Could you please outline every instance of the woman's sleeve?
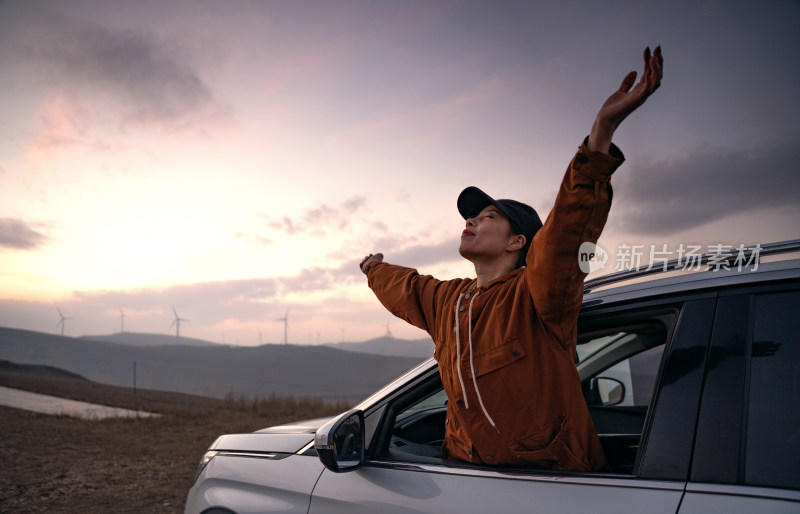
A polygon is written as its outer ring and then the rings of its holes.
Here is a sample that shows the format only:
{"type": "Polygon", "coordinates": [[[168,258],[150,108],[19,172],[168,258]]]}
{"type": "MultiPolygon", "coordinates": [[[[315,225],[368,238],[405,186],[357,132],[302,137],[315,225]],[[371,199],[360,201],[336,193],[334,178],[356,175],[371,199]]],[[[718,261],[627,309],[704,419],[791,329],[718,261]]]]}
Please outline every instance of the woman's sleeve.
{"type": "Polygon", "coordinates": [[[437,309],[437,304],[440,300],[441,286],[446,283],[427,275],[421,275],[414,269],[381,262],[372,265],[368,273],[368,284],[380,302],[394,315],[429,333],[433,333],[435,328],[437,309]]]}
{"type": "Polygon", "coordinates": [[[553,208],[543,226],[534,237],[527,258],[526,280],[536,311],[543,321],[566,338],[565,327],[575,326],[582,301],[584,274],[579,265],[579,248],[583,242],[596,243],[607,220],[612,198],[611,175],[624,160],[622,152],[613,143],[609,154],[588,151],[585,140],[566,171],[553,208]]]}

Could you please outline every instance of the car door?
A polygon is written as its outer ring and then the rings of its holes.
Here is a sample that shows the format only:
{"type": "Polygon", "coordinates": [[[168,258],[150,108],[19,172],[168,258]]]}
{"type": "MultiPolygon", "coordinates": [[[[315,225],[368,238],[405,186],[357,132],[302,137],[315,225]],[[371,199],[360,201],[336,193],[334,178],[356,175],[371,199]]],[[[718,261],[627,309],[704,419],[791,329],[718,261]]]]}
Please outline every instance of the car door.
{"type": "Polygon", "coordinates": [[[709,355],[690,481],[680,510],[681,514],[713,512],[740,513],[800,512],[800,284],[786,282],[721,293],[709,355]]]}
{"type": "MultiPolygon", "coordinates": [[[[417,450],[415,446],[435,437],[430,436],[410,442],[404,439],[412,431],[406,424],[412,408],[420,432],[430,432],[424,421],[435,419],[436,412],[422,418],[418,405],[439,393],[433,376],[380,410],[383,414],[369,449],[367,463],[359,470],[341,473],[324,470],[313,491],[309,513],[425,512],[512,512],[676,513],[681,500],[687,475],[707,340],[711,329],[715,297],[686,300],[671,299],[667,304],[596,309],[582,316],[581,327],[589,342],[607,338],[617,345],[599,354],[606,360],[582,378],[585,383],[639,354],[633,348],[646,339],[643,333],[659,322],[663,325],[662,357],[655,361],[647,412],[641,418],[628,472],[590,473],[543,471],[515,468],[494,468],[446,462],[417,450]],[[664,448],[667,443],[687,445],[685,452],[664,448]],[[627,334],[627,338],[613,336],[619,333],[627,334]],[[666,441],[653,441],[653,436],[666,441]]],[[[605,412],[608,426],[631,425],[626,420],[630,411],[605,412]]],[[[641,352],[659,346],[655,340],[640,346],[641,352]]]]}

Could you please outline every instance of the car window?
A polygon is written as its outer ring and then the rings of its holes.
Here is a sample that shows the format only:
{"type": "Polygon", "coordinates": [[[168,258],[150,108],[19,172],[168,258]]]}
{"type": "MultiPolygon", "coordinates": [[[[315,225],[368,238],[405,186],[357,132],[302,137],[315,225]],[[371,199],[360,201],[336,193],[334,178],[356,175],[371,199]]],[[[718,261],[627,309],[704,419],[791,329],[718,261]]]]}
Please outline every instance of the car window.
{"type": "Polygon", "coordinates": [[[583,355],[579,360],[578,371],[582,379],[584,396],[609,464],[611,473],[633,474],[638,455],[646,418],[654,393],[667,337],[667,327],[659,321],[647,322],[640,321],[629,326],[609,324],[607,329],[579,334],[578,353],[583,355]]]}
{"type": "Polygon", "coordinates": [[[576,364],[586,361],[590,357],[594,355],[601,350],[626,335],[626,332],[618,332],[609,335],[593,338],[586,342],[583,342],[577,346],[577,359],[576,364]]]}
{"type": "Polygon", "coordinates": [[[380,458],[385,458],[395,461],[437,463],[441,462],[441,448],[444,437],[447,402],[447,397],[438,374],[432,379],[427,381],[399,398],[389,407],[387,415],[387,425],[388,431],[381,448],[375,454],[380,458]]]}
{"type": "Polygon", "coordinates": [[[604,370],[596,375],[593,382],[598,390],[597,398],[589,405],[603,405],[609,407],[648,407],[652,398],[661,357],[664,349],[664,345],[659,345],[631,356],[604,370]]]}
{"type": "Polygon", "coordinates": [[[751,350],[747,418],[745,469],[745,480],[746,484],[800,489],[800,393],[800,318],[799,313],[800,291],[756,296],[751,350]]]}

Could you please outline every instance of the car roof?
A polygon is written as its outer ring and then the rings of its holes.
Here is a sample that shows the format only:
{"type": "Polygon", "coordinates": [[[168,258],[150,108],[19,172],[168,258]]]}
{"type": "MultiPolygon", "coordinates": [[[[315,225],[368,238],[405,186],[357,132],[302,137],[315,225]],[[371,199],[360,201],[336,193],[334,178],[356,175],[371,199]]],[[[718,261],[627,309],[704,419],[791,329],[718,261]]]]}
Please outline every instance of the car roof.
{"type": "Polygon", "coordinates": [[[684,292],[696,292],[708,289],[717,289],[726,287],[796,279],[800,279],[800,259],[761,263],[756,266],[738,268],[734,266],[724,269],[693,272],[675,270],[668,272],[672,275],[651,279],[640,276],[636,278],[637,282],[611,286],[598,286],[606,288],[585,292],[583,303],[584,308],[600,304],[606,305],[617,302],[684,292]]]}
{"type": "Polygon", "coordinates": [[[716,250],[703,254],[694,253],[700,246],[689,245],[689,248],[684,248],[682,243],[678,258],[658,263],[654,261],[644,269],[640,266],[611,273],[585,281],[584,286],[585,293],[600,287],[653,275],[680,270],[693,270],[700,271],[700,267],[708,265],[708,269],[718,270],[736,266],[738,271],[751,266],[755,272],[763,258],[790,253],[800,253],[800,238],[785,241],[763,244],[759,243],[748,247],[741,245],[737,246],[720,244],[708,247],[716,250]]]}

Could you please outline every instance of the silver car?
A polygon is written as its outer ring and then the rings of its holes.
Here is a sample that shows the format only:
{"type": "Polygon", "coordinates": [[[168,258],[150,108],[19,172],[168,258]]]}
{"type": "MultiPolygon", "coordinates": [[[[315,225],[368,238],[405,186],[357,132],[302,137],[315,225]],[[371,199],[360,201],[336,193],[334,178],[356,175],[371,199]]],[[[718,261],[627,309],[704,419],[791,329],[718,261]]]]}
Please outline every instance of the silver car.
{"type": "MultiPolygon", "coordinates": [[[[577,367],[588,404],[611,467],[604,473],[566,472],[508,467],[485,467],[440,459],[447,401],[434,359],[424,362],[341,416],[272,427],[252,433],[220,436],[202,458],[195,483],[188,496],[185,512],[207,514],[273,512],[321,513],[428,512],[442,513],[585,512],[600,513],[800,513],[800,259],[757,264],[757,270],[729,268],[626,283],[644,273],[623,273],[587,282],[579,325],[577,367]]],[[[800,249],[800,240],[761,246],[760,257],[800,249]]]]}

